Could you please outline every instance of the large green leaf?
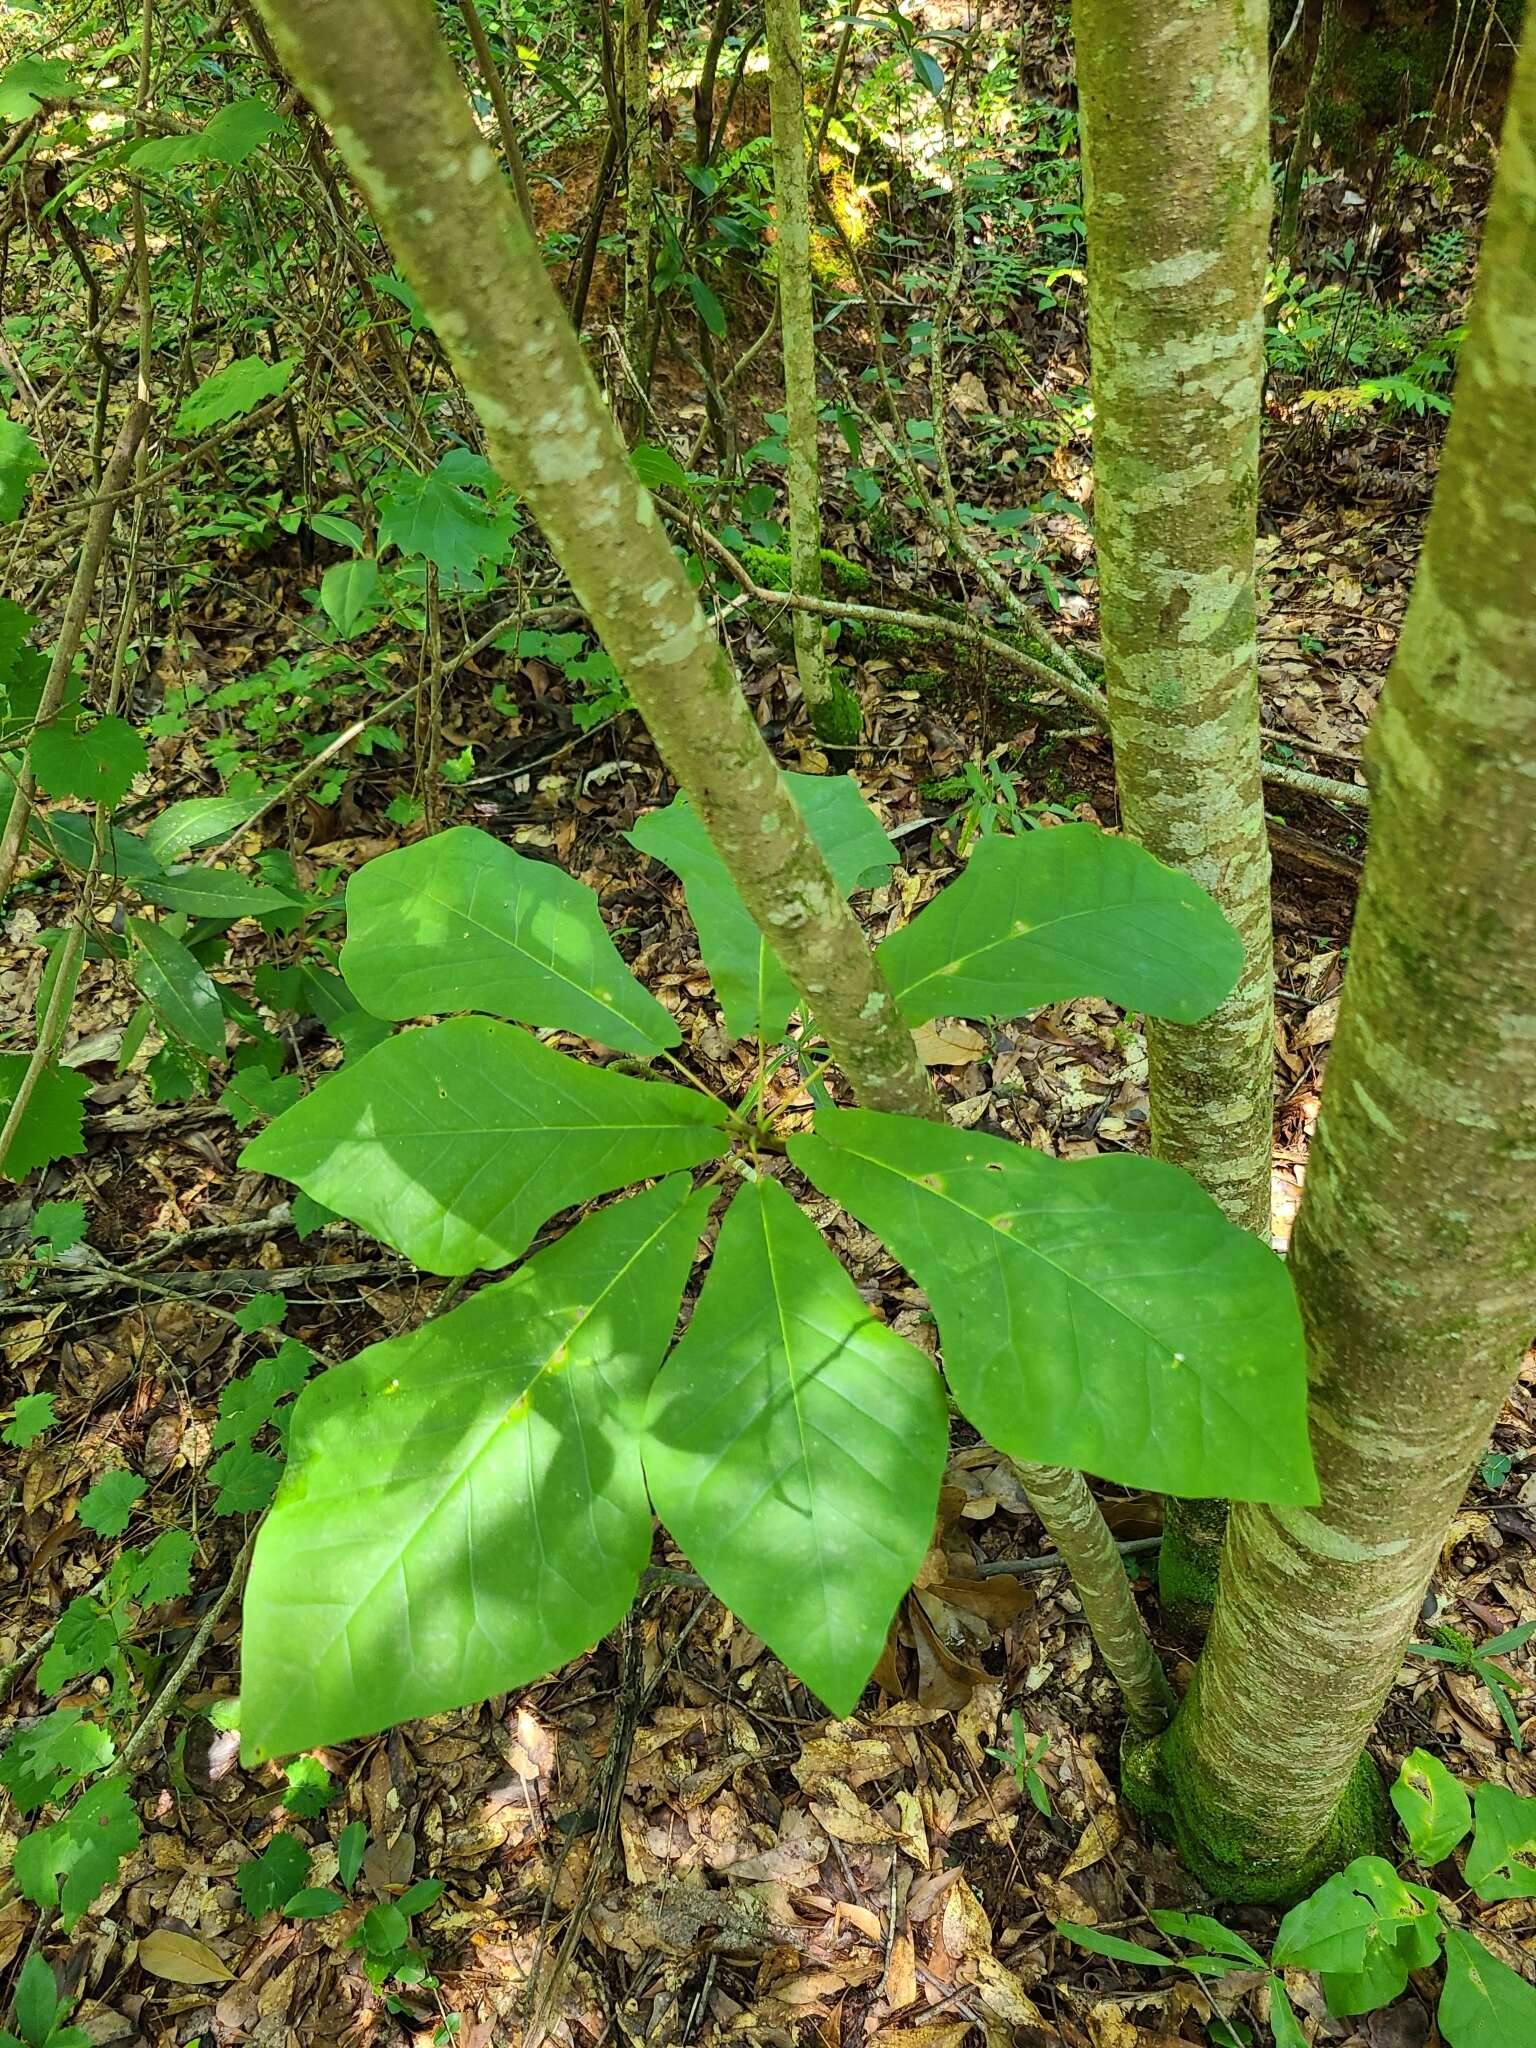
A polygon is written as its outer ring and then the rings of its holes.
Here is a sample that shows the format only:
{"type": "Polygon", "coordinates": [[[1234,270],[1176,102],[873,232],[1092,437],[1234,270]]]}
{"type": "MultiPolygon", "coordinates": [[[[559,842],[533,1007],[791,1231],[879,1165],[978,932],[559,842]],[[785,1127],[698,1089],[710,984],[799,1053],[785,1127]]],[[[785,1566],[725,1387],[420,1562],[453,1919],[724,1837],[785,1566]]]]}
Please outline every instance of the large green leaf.
{"type": "Polygon", "coordinates": [[[35,442],[24,427],[0,415],[0,523],[15,519],[22,507],[29,477],[44,466],[44,460],[35,442]]]}
{"type": "Polygon", "coordinates": [[[1405,1757],[1389,1793],[1419,1864],[1431,1869],[1452,1852],[1472,1825],[1472,1808],[1465,1788],[1432,1753],[1418,1747],[1405,1757]]]}
{"type": "Polygon", "coordinates": [[[248,1759],[306,1749],[467,1704],[524,1683],[562,1665],[614,1626],[628,1608],[650,1553],[652,1529],[638,1447],[646,1392],[669,1339],[709,1199],[679,1176],[597,1213],[503,1281],[409,1335],[374,1345],[306,1386],[293,1411],[287,1472],[254,1551],[243,1621],[242,1730],[248,1759]]]}
{"type": "MultiPolygon", "coordinates": [[[[0,1176],[18,1181],[35,1168],[85,1151],[82,1102],[91,1085],[88,1077],[75,1070],[51,1064],[44,1068],[0,1167],[0,1176]]],[[[0,1054],[0,1128],[9,1113],[29,1063],[29,1054],[0,1054]]]]}
{"type": "Polygon", "coordinates": [[[1241,943],[1213,900],[1186,875],[1161,863],[1131,840],[1109,835],[1088,824],[981,839],[963,873],[879,948],[879,956],[906,1020],[916,1026],[938,1015],[1006,1016],[1092,993],[1129,1008],[1188,1023],[1207,1014],[1233,989],[1241,966],[1241,943]]]}
{"type": "Polygon", "coordinates": [[[1483,1781],[1475,1789],[1476,1821],[1474,1837],[1466,1856],[1465,1878],[1482,1899],[1491,1901],[1536,1897],[1536,1798],[1524,1797],[1497,1783],[1483,1781]]]}
{"type": "MultiPolygon", "coordinates": [[[[663,862],[682,880],[689,911],[731,1033],[777,1037],[800,1000],[781,964],[762,937],[692,806],[681,795],[666,808],[643,817],[628,837],[637,848],[663,862]]],[[[838,883],[846,893],[883,879],[896,859],[892,844],[851,778],[791,774],[786,780],[838,883]]]]}
{"type": "Polygon", "coordinates": [[[645,1439],[645,1468],[656,1510],[715,1592],[839,1715],[851,1712],[878,1658],[892,1617],[930,1543],[947,1442],[946,1410],[938,1377],[927,1357],[874,1318],[816,1228],[776,1182],[745,1184],[727,1212],[711,1267],[688,1329],[652,1389],[645,1439]]]}
{"type": "Polygon", "coordinates": [[[174,424],[174,432],[181,437],[200,434],[225,421],[242,416],[285,390],[298,360],[290,357],[273,363],[254,355],[236,359],[202,381],[182,402],[174,424]]]}
{"type": "Polygon", "coordinates": [[[533,1026],[571,1030],[625,1051],[647,1055],[678,1042],[680,1034],[668,1011],[636,983],[605,930],[594,893],[550,863],[526,858],[481,830],[460,826],[373,860],[352,876],[347,887],[347,939],[340,964],[362,1007],[381,1017],[399,1020],[454,1011],[481,1010],[533,1026]]]}
{"type": "Polygon", "coordinates": [[[470,589],[478,585],[481,564],[494,565],[505,560],[519,518],[514,506],[495,510],[463,488],[465,482],[485,482],[489,477],[487,465],[472,466],[468,450],[451,450],[425,478],[405,469],[394,473],[381,505],[378,539],[380,553],[394,545],[405,557],[422,557],[434,565],[447,589],[470,589]]]}
{"type": "Polygon", "coordinates": [[[1405,1881],[1382,1857],[1358,1857],[1285,1915],[1272,1948],[1273,1966],[1321,1971],[1330,2014],[1340,2016],[1371,2011],[1399,1996],[1413,1969],[1427,1967],[1436,1958],[1441,1930],[1438,1899],[1432,1891],[1405,1881]]]}
{"type": "Polygon", "coordinates": [[[723,1107],[696,1091],[665,1083],[640,1081],[568,1058],[514,1027],[482,1018],[461,1018],[395,1036],[343,1069],[267,1126],[242,1152],[242,1166],[284,1177],[430,1271],[451,1275],[504,1266],[523,1253],[540,1225],[562,1208],[619,1187],[717,1157],[726,1149],[723,1107]]]}
{"type": "Polygon", "coordinates": [[[1444,1935],[1446,1974],[1436,2022],[1447,2048],[1527,2048],[1536,2041],[1536,1989],[1463,1928],[1446,1927],[1444,1935]]]}
{"type": "Polygon", "coordinates": [[[1013,1456],[1085,1469],[1123,1484],[1183,1494],[1295,1503],[1317,1500],[1305,1422],[1305,1362],[1299,1319],[1286,1269],[1267,1247],[1230,1223],[1190,1178],[1162,1162],[1125,1155],[1064,1164],[1022,1147],[939,1124],[862,1111],[822,1114],[817,1132],[789,1142],[794,1163],[883,1238],[928,1295],[939,1325],[946,1374],[961,1409],[990,1442],[1013,1456]]]}

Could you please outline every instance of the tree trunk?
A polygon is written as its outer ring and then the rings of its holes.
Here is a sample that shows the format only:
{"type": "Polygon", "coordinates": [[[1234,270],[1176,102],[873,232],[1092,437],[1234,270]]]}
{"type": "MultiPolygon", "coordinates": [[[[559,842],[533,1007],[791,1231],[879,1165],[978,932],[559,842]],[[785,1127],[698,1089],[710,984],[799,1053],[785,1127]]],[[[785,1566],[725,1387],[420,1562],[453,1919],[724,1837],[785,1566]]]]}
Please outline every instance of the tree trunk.
{"type": "Polygon", "coordinates": [[[639,434],[650,380],[653,178],[649,56],[650,22],[649,0],[623,0],[619,53],[619,66],[625,125],[625,212],[622,316],[625,363],[617,380],[619,416],[631,440],[639,434]]]}
{"type": "MultiPolygon", "coordinates": [[[[1244,943],[1244,968],[1232,997],[1198,1026],[1148,1023],[1154,1153],[1189,1171],[1236,1223],[1268,1239],[1273,1087],[1269,858],[1261,783],[1254,578],[1265,256],[1269,215],[1266,0],[1213,9],[1203,0],[1075,0],[1074,25],[1083,142],[1101,631],[1122,821],[1157,857],[1190,873],[1216,898],[1244,943]]],[[[1171,1504],[1160,1580],[1169,1618],[1192,1633],[1204,1623],[1214,1591],[1223,1515],[1217,1503],[1171,1504]]]]}
{"type": "Polygon", "coordinates": [[[1321,103],[1330,82],[1340,13],[1338,0],[1324,0],[1314,56],[1290,152],[1287,159],[1281,197],[1275,251],[1276,263],[1289,263],[1294,256],[1298,232],[1300,203],[1306,171],[1310,162],[1314,132],[1321,103]]]}
{"type": "Polygon", "coordinates": [[[1215,1617],[1194,1686],[1168,1738],[1138,1775],[1195,1871],[1217,1892],[1284,1901],[1368,1842],[1381,1793],[1363,1746],[1398,1669],[1441,1543],[1536,1322],[1536,700],[1531,680],[1536,644],[1536,355],[1536,42],[1528,35],[1512,91],[1452,420],[1417,581],[1396,660],[1368,742],[1374,819],[1341,1016],[1291,1258],[1310,1344],[1312,1438],[1323,1498],[1317,1510],[1234,1509],[1215,1617]]]}
{"type": "MultiPolygon", "coordinates": [[[[532,241],[472,122],[430,15],[416,0],[259,0],[284,60],[340,144],[482,421],[494,465],[524,496],[642,714],[667,765],[691,799],[750,912],[777,952],[858,1097],[867,1107],[931,1118],[943,1113],[859,924],[808,831],[606,410],[532,241]]],[[[1026,1488],[1042,1475],[1047,1534],[1059,1510],[1062,1556],[1109,1562],[1092,1598],[1118,1645],[1141,1623],[1113,1542],[1091,1543],[1084,1533],[1101,1517],[1081,1474],[1020,1466],[1026,1488]]],[[[1140,1726],[1157,1719],[1140,1687],[1131,1708],[1140,1726]]]]}
{"type": "MultiPolygon", "coordinates": [[[[799,0],[765,0],[776,212],[776,260],[787,420],[787,480],[792,590],[816,598],[822,595],[819,431],[806,143],[802,40],[799,0]]],[[[850,692],[837,690],[828,662],[822,622],[808,612],[796,612],[792,622],[797,672],[808,714],[819,738],[850,744],[858,737],[859,709],[850,692]]]]}

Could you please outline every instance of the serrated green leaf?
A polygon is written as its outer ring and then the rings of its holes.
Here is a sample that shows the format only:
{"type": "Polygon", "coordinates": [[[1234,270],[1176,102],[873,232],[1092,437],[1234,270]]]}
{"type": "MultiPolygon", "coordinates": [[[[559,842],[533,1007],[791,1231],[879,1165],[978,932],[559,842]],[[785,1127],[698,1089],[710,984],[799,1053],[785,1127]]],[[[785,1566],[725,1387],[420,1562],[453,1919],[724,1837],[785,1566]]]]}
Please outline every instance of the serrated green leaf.
{"type": "Polygon", "coordinates": [[[65,1607],[55,1628],[54,1637],[38,1668],[38,1682],[43,1693],[50,1695],[60,1692],[74,1679],[96,1673],[110,1663],[117,1652],[118,1636],[114,1622],[90,1596],[77,1596],[65,1607]]]}
{"type": "Polygon", "coordinates": [[[235,1880],[247,1913],[254,1919],[279,1908],[298,1893],[308,1872],[310,1857],[308,1849],[291,1833],[281,1832],[275,1835],[260,1855],[240,1865],[235,1880]]]}
{"type": "Polygon", "coordinates": [[[283,1807],[301,1818],[314,1818],[336,1797],[337,1786],[330,1773],[318,1759],[301,1754],[286,1766],[284,1771],[287,1787],[282,1800],[283,1807]]]}
{"type": "Polygon", "coordinates": [[[225,1016],[216,985],[184,944],[159,924],[147,919],[129,918],[126,926],[133,945],[132,968],[134,982],[164,1027],[193,1050],[210,1058],[222,1058],[225,1047],[225,1016]]]}
{"type": "Polygon", "coordinates": [[[254,882],[232,869],[190,867],[173,870],[164,877],[145,881],[139,893],[156,905],[202,918],[226,921],[293,909],[291,898],[275,888],[254,882]]]}
{"type": "MultiPolygon", "coordinates": [[[[778,1036],[800,1000],[776,955],[766,943],[688,800],[680,795],[666,808],[643,817],[627,837],[638,849],[661,861],[679,877],[728,1028],[735,1035],[778,1036]]],[[[851,777],[791,774],[785,779],[838,884],[846,893],[883,879],[896,859],[894,848],[851,777]]]]}
{"type": "Polygon", "coordinates": [[[236,359],[204,380],[183,401],[174,424],[174,433],[184,437],[203,433],[220,424],[246,414],[285,391],[299,359],[295,357],[273,362],[254,355],[236,359]]]}
{"type": "Polygon", "coordinates": [[[462,1018],[396,1036],[336,1074],[260,1133],[240,1155],[244,1168],[281,1175],[430,1271],[451,1275],[504,1266],[523,1253],[541,1224],[562,1208],[627,1184],[718,1157],[726,1148],[723,1107],[695,1091],[588,1066],[552,1050],[516,1027],[481,1018],[462,1018]]]}
{"type": "Polygon", "coordinates": [[[282,1473],[281,1462],[268,1453],[257,1450],[246,1442],[240,1442],[221,1454],[208,1468],[207,1479],[216,1490],[213,1508],[217,1515],[240,1515],[257,1513],[266,1508],[274,1496],[282,1473]]]}
{"type": "Polygon", "coordinates": [[[57,1709],[35,1725],[18,1733],[0,1756],[0,1782],[24,1816],[63,1798],[80,1780],[108,1767],[116,1753],[110,1733],[96,1722],[85,1720],[82,1708],[57,1709]]]}
{"type": "Polygon", "coordinates": [[[614,1626],[629,1606],[650,1552],[650,1520],[640,1462],[639,1427],[646,1390],[669,1338],[708,1204],[681,1176],[594,1214],[507,1279],[406,1336],[375,1345],[306,1386],[293,1412],[289,1472],[257,1541],[245,1600],[241,1684],[245,1754],[254,1758],[314,1747],[482,1699],[555,1669],[614,1626]]]}
{"type": "Polygon", "coordinates": [[[270,1075],[258,1066],[239,1070],[218,1097],[219,1105],[242,1132],[255,1123],[269,1121],[295,1105],[303,1095],[303,1081],[300,1075],[270,1075]]]}
{"type": "Polygon", "coordinates": [[[1404,1759],[1389,1793],[1418,1862],[1428,1869],[1443,1860],[1462,1841],[1472,1824],[1472,1807],[1465,1788],[1432,1753],[1417,1748],[1404,1759]]]}
{"type": "Polygon", "coordinates": [[[1186,1022],[1205,1016],[1232,990],[1241,967],[1241,942],[1212,899],[1184,873],[1163,865],[1133,841],[1082,824],[980,840],[965,870],[911,921],[880,944],[879,956],[904,1018],[915,1026],[942,1014],[973,1017],[1013,1016],[1049,1003],[1094,994],[1128,1009],[1186,1022]]]}
{"type": "Polygon", "coordinates": [[[133,1509],[146,1490],[146,1481],[141,1477],[123,1469],[107,1472],[94,1483],[80,1503],[78,1514],[82,1525],[105,1537],[116,1537],[127,1528],[133,1509]]]}
{"type": "Polygon", "coordinates": [[[28,754],[40,789],[53,798],[70,796],[111,808],[124,799],[135,777],[147,768],[148,757],[143,739],[127,721],[115,716],[100,718],[86,727],[60,721],[35,731],[28,754]]]}
{"type": "Polygon", "coordinates": [[[1289,1275],[1270,1249],[1233,1224],[1189,1177],[1159,1161],[1121,1155],[1065,1164],[1018,1145],[933,1123],[861,1111],[822,1113],[815,1133],[790,1140],[793,1162],[884,1240],[928,1294],[939,1328],[946,1376],[963,1412],[991,1443],[1012,1456],[1087,1470],[1122,1484],[1185,1495],[1302,1503],[1317,1500],[1306,1427],[1304,1347],[1289,1275]]]}
{"type": "Polygon", "coordinates": [[[137,1848],[141,1837],[138,1817],[126,1778],[110,1776],[87,1788],[66,1817],[48,1828],[36,1830],[16,1846],[13,1870],[18,1889],[36,1905],[59,1908],[64,1931],[68,1935],[102,1890],[116,1879],[122,1859],[137,1848]]]}
{"type": "MultiPolygon", "coordinates": [[[[35,1168],[77,1155],[84,1150],[82,1102],[91,1084],[86,1076],[74,1070],[51,1065],[43,1070],[0,1167],[0,1177],[19,1181],[35,1168]]],[[[27,1054],[0,1054],[0,1124],[9,1112],[30,1060],[27,1054]]]]}
{"type": "Polygon", "coordinates": [[[248,1373],[224,1387],[211,1440],[215,1448],[250,1438],[275,1418],[282,1404],[302,1387],[314,1363],[314,1354],[298,1340],[289,1338],[272,1356],[257,1361],[248,1373]]]}
{"type": "Polygon", "coordinates": [[[1536,1989],[1467,1931],[1449,1926],[1444,1934],[1446,1975],[1437,2013],[1438,2029],[1448,2048],[1523,2048],[1536,2040],[1536,1989]]]}
{"type": "Polygon", "coordinates": [[[320,600],[323,611],[344,638],[350,638],[364,626],[374,612],[380,594],[380,576],[377,562],[371,558],[362,557],[333,565],[323,574],[320,589],[320,600]]]}
{"type": "Polygon", "coordinates": [[[715,1592],[837,1714],[851,1713],[881,1653],[891,1619],[930,1543],[947,1441],[945,1406],[939,1379],[927,1357],[874,1318],[815,1226],[775,1181],[754,1181],[739,1189],[724,1220],[716,1252],[687,1332],[657,1378],[647,1410],[644,1460],[656,1510],[715,1592]]]}
{"type": "Polygon", "coordinates": [[[9,522],[21,512],[29,478],[44,465],[42,456],[31,436],[19,423],[0,415],[0,522],[9,522]]]}
{"type": "Polygon", "coordinates": [[[425,477],[398,471],[380,509],[378,544],[380,551],[394,545],[403,556],[423,558],[436,566],[446,589],[474,588],[481,563],[496,565],[505,559],[518,521],[515,510],[494,511],[460,487],[467,476],[479,480],[485,469],[470,470],[450,453],[425,477]]]}
{"type": "Polygon", "coordinates": [[[280,1324],[286,1315],[288,1307],[287,1298],[279,1291],[265,1291],[255,1295],[234,1312],[233,1320],[238,1328],[248,1335],[280,1324]]]}
{"type": "Polygon", "coordinates": [[[238,828],[259,805],[260,797],[223,797],[190,798],[167,807],[144,829],[143,842],[158,863],[171,864],[193,848],[223,839],[238,828]]]}
{"type": "Polygon", "coordinates": [[[191,1532],[180,1527],[162,1531],[146,1553],[127,1552],[124,1556],[132,1562],[128,1577],[130,1597],[147,1607],[184,1596],[189,1590],[193,1540],[191,1532]]]}
{"type": "Polygon", "coordinates": [[[396,1020],[457,1011],[483,1011],[534,1027],[568,1029],[624,1051],[648,1055],[680,1041],[676,1021],[631,975],[603,925],[594,893],[551,863],[530,859],[476,828],[458,827],[372,860],[351,877],[346,891],[347,939],[341,955],[342,972],[361,1005],[376,1016],[396,1020]]]}
{"type": "Polygon", "coordinates": [[[1473,1839],[1467,1853],[1464,1870],[1466,1881],[1487,1901],[1536,1896],[1536,1798],[1520,1796],[1498,1783],[1482,1782],[1475,1787],[1476,1824],[1473,1839]]]}
{"type": "Polygon", "coordinates": [[[254,151],[286,127],[285,121],[257,99],[244,97],[219,110],[199,133],[156,138],[136,146],[128,158],[137,172],[161,173],[187,164],[211,162],[234,166],[244,162],[254,151]]]}
{"type": "Polygon", "coordinates": [[[84,1239],[87,1226],[87,1215],[84,1203],[76,1200],[42,1202],[33,1214],[31,1231],[34,1242],[46,1247],[49,1255],[56,1256],[75,1247],[84,1239]]]}
{"type": "Polygon", "coordinates": [[[11,1420],[0,1434],[0,1442],[16,1448],[26,1448],[53,1424],[55,1396],[47,1391],[17,1397],[11,1420]]]}

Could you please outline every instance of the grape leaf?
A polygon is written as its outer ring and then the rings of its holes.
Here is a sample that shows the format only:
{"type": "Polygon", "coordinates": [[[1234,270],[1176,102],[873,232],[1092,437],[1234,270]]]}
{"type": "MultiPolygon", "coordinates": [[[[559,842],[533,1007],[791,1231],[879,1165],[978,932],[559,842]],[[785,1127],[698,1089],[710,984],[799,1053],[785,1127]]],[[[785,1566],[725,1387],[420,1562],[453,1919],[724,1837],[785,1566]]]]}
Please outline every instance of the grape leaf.
{"type": "Polygon", "coordinates": [[[54,798],[70,796],[111,808],[124,799],[135,777],[146,769],[149,755],[140,734],[120,717],[106,716],[85,727],[62,721],[42,727],[34,733],[28,755],[40,789],[54,798]]]}
{"type": "Polygon", "coordinates": [[[105,1537],[116,1537],[127,1528],[134,1507],[146,1490],[145,1479],[120,1468],[106,1473],[94,1483],[80,1504],[78,1512],[82,1525],[105,1537]]]}
{"type": "Polygon", "coordinates": [[[512,1026],[481,1018],[461,1018],[396,1036],[342,1070],[265,1128],[240,1154],[244,1168],[283,1176],[430,1271],[454,1275],[504,1266],[524,1252],[538,1227],[561,1208],[628,1183],[717,1157],[726,1149],[724,1107],[693,1090],[631,1078],[570,1059],[512,1026]]]}
{"type": "Polygon", "coordinates": [[[471,471],[450,452],[428,476],[398,471],[380,509],[378,544],[380,551],[395,545],[403,556],[423,558],[435,565],[447,590],[477,588],[481,563],[496,565],[506,558],[518,519],[514,508],[496,512],[461,487],[464,480],[489,475],[487,470],[471,471]]]}
{"type": "Polygon", "coordinates": [[[240,1865],[234,1877],[247,1913],[254,1919],[280,1907],[300,1889],[308,1872],[310,1856],[304,1845],[290,1832],[278,1832],[259,1856],[240,1865]]]}
{"type": "Polygon", "coordinates": [[[264,402],[283,393],[299,360],[295,357],[272,362],[254,355],[238,358],[202,381],[183,401],[174,424],[174,433],[183,437],[201,434],[224,422],[245,415],[264,402]]]}
{"type": "MultiPolygon", "coordinates": [[[[0,1166],[0,1175],[20,1182],[32,1169],[84,1152],[82,1101],[91,1084],[86,1076],[74,1070],[51,1065],[44,1069],[14,1134],[7,1154],[0,1166]]],[[[0,1054],[0,1124],[9,1112],[29,1062],[27,1054],[0,1054]]]]}
{"type": "Polygon", "coordinates": [[[706,1281],[687,1331],[657,1378],[648,1407],[643,1460],[656,1510],[718,1596],[838,1714],[851,1713],[880,1655],[893,1614],[929,1547],[947,1443],[947,1419],[940,1381],[928,1358],[873,1317],[816,1227],[776,1182],[759,1180],[740,1187],[728,1210],[706,1281]]]}
{"type": "Polygon", "coordinates": [[[1241,942],[1213,900],[1189,876],[1158,861],[1133,841],[1081,824],[981,839],[961,875],[879,947],[879,957],[905,1020],[917,1026],[939,1015],[985,1018],[1014,1015],[1062,1000],[1097,994],[1125,1008],[1188,1023],[1205,1015],[1231,991],[1242,965],[1241,942]]]}
{"type": "Polygon", "coordinates": [[[12,1419],[0,1436],[0,1442],[19,1448],[26,1448],[53,1424],[55,1396],[47,1391],[18,1397],[15,1403],[12,1419]]]}
{"type": "MultiPolygon", "coordinates": [[[[780,962],[762,936],[688,800],[680,795],[666,808],[644,816],[628,836],[637,849],[660,860],[679,877],[728,1028],[735,1036],[778,1036],[800,1000],[780,962]]],[[[895,850],[851,777],[790,774],[786,781],[838,884],[847,893],[882,880],[895,861],[895,850]]]]}
{"type": "Polygon", "coordinates": [[[1084,1469],[1126,1485],[1181,1494],[1297,1503],[1317,1500],[1306,1427],[1304,1347],[1289,1275],[1268,1246],[1230,1223],[1191,1178],[1162,1162],[1121,1155],[1065,1164],[1014,1144],[934,1123],[861,1111],[823,1113],[815,1133],[789,1140],[793,1162],[884,1240],[928,1295],[939,1327],[945,1372],[963,1413],[989,1441],[1011,1456],[1084,1469]]]}
{"type": "Polygon", "coordinates": [[[15,1849],[13,1873],[19,1890],[36,1905],[59,1908],[64,1932],[68,1935],[101,1891],[116,1879],[123,1858],[139,1847],[140,1825],[126,1778],[107,1777],[88,1787],[63,1819],[22,1839],[15,1849]]]}
{"type": "Polygon", "coordinates": [[[97,1723],[85,1719],[82,1708],[57,1709],[33,1726],[20,1731],[0,1756],[0,1784],[10,1795],[23,1816],[62,1799],[81,1779],[107,1768],[116,1752],[109,1732],[97,1723]]]}
{"type": "Polygon", "coordinates": [[[364,1009],[393,1021],[457,1011],[484,1011],[536,1027],[567,1029],[623,1050],[647,1056],[680,1040],[673,1017],[634,980],[603,926],[594,893],[551,863],[530,859],[476,828],[459,827],[372,860],[352,876],[346,892],[348,936],[340,958],[343,974],[364,1009]]]}
{"type": "Polygon", "coordinates": [[[290,1433],[290,1470],[257,1540],[245,1604],[241,1690],[245,1754],[250,1760],[331,1743],[501,1693],[560,1666],[617,1623],[630,1604],[650,1552],[651,1525],[640,1461],[639,1428],[646,1389],[671,1333],[708,1202],[680,1177],[595,1213],[506,1279],[408,1335],[377,1344],[312,1381],[298,1400],[290,1433]]]}

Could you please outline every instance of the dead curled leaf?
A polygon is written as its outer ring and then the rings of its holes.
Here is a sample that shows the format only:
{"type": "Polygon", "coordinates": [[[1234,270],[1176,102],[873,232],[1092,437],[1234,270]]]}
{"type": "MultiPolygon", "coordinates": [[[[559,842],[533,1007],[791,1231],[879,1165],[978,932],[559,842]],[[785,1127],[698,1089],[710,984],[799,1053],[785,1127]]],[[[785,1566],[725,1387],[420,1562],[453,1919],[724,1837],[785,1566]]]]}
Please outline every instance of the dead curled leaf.
{"type": "Polygon", "coordinates": [[[230,1982],[234,1974],[212,1948],[195,1937],[168,1929],[154,1929],[140,1941],[137,1958],[140,1966],[151,1975],[175,1983],[194,1986],[230,1982]]]}
{"type": "Polygon", "coordinates": [[[1071,1856],[1060,1873],[1061,1878],[1067,1878],[1089,1867],[1101,1859],[1118,1843],[1124,1833],[1124,1823],[1118,1804],[1109,1803],[1093,1816],[1084,1829],[1071,1856]]]}

